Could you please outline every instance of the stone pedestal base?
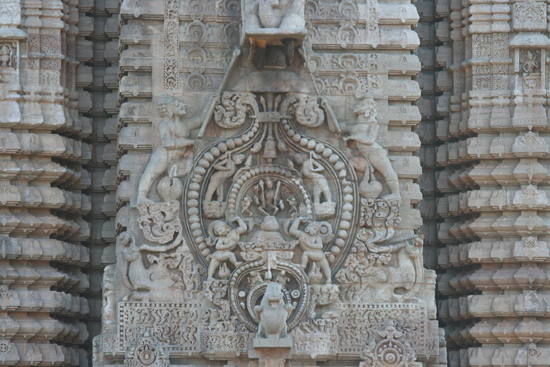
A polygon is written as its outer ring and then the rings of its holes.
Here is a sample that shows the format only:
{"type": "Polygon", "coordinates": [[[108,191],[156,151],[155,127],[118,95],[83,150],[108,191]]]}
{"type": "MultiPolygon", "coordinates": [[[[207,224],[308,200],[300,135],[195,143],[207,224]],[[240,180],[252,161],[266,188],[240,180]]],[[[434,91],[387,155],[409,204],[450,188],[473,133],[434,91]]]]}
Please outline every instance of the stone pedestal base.
{"type": "Polygon", "coordinates": [[[265,339],[255,338],[253,341],[253,346],[256,350],[256,348],[267,349],[290,349],[292,346],[292,341],[290,338],[278,339],[265,339]]]}
{"type": "Polygon", "coordinates": [[[256,361],[258,367],[285,367],[286,361],[292,359],[291,348],[292,343],[290,339],[260,339],[262,340],[254,340],[254,349],[250,350],[249,353],[250,366],[254,366],[256,361]],[[268,346],[264,347],[257,346],[257,341],[263,344],[275,345],[277,343],[281,344],[281,346],[268,346]],[[282,346],[284,343],[288,346],[282,346]]]}

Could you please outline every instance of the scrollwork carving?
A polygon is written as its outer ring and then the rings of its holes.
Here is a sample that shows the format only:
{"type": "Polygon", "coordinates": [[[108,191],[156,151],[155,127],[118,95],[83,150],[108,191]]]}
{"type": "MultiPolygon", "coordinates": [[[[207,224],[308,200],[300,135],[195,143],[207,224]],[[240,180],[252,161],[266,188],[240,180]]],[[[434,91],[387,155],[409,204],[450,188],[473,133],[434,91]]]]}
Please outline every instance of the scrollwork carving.
{"type": "Polygon", "coordinates": [[[294,106],[296,118],[297,122],[306,127],[313,128],[320,126],[325,120],[323,110],[319,106],[316,99],[306,94],[302,94],[297,96],[297,102],[294,106]]]}
{"type": "Polygon", "coordinates": [[[344,266],[336,275],[335,279],[341,284],[341,296],[343,300],[363,300],[363,302],[391,302],[411,299],[415,297],[424,276],[424,271],[421,265],[420,254],[422,243],[421,238],[415,238],[410,241],[404,241],[389,245],[377,245],[369,241],[367,231],[364,229],[360,230],[355,243],[355,252],[348,257],[344,266]]]}
{"type": "Polygon", "coordinates": [[[221,127],[231,129],[241,126],[245,121],[247,114],[257,115],[258,111],[258,107],[254,95],[250,93],[244,93],[224,92],[220,103],[216,105],[214,115],[215,122],[221,127]]]}

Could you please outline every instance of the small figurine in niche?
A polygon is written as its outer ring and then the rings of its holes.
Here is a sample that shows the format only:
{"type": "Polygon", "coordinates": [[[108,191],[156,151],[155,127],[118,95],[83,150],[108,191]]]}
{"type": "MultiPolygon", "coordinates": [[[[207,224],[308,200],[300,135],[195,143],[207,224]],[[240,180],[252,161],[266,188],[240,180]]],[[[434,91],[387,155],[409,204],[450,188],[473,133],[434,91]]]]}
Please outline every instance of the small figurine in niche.
{"type": "MultiPolygon", "coordinates": [[[[380,127],[376,119],[377,115],[376,104],[372,98],[367,97],[357,103],[354,111],[358,116],[358,120],[356,124],[351,126],[351,136],[343,138],[346,141],[355,141],[357,148],[363,157],[374,169],[382,174],[391,192],[386,198],[391,199],[401,199],[398,177],[393,167],[385,149],[376,142],[380,127]]],[[[368,175],[366,179],[372,178],[372,175],[368,175]]]]}
{"type": "Polygon", "coordinates": [[[527,51],[527,59],[524,63],[522,67],[523,71],[526,73],[533,73],[534,71],[539,69],[539,62],[537,59],[539,55],[538,51],[532,52],[534,51],[528,50],[527,51]]]}
{"type": "Polygon", "coordinates": [[[288,198],[287,201],[290,207],[288,214],[290,214],[294,216],[298,215],[297,201],[295,197],[293,196],[292,196],[288,198]]]}
{"type": "Polygon", "coordinates": [[[11,47],[7,44],[2,44],[0,47],[0,67],[2,68],[13,67],[14,57],[14,51],[12,47],[11,47]]]}
{"type": "Polygon", "coordinates": [[[251,286],[253,286],[256,284],[263,282],[263,279],[259,271],[255,270],[253,271],[251,271],[249,277],[248,276],[248,281],[251,286]]]}
{"type": "Polygon", "coordinates": [[[187,115],[187,106],[183,101],[175,99],[172,95],[166,94],[162,94],[157,102],[159,114],[163,120],[159,125],[159,129],[161,141],[161,145],[155,149],[139,181],[137,201],[139,202],[147,199],[147,196],[153,183],[167,170],[170,178],[185,176],[192,169],[193,159],[193,150],[194,140],[190,138],[192,130],[200,127],[208,112],[212,110],[216,101],[214,96],[211,100],[200,114],[184,120],[179,120],[187,115]],[[181,163],[182,158],[186,158],[181,163]]]}
{"type": "Polygon", "coordinates": [[[235,253],[233,252],[237,246],[241,235],[247,232],[248,228],[244,221],[239,217],[235,217],[232,222],[238,222],[238,228],[232,229],[223,221],[219,220],[212,222],[209,228],[210,236],[207,240],[207,245],[215,247],[216,251],[209,256],[210,260],[208,271],[208,280],[212,280],[215,273],[222,263],[229,261],[236,267],[242,263],[237,260],[235,253]]]}
{"type": "Polygon", "coordinates": [[[299,240],[299,245],[303,252],[301,260],[301,266],[304,271],[310,261],[317,264],[326,280],[326,284],[331,284],[331,272],[329,264],[324,252],[323,251],[323,239],[320,233],[321,231],[321,225],[317,222],[312,222],[302,231],[298,229],[300,224],[308,222],[306,217],[301,217],[296,219],[290,228],[288,232],[299,240]]]}

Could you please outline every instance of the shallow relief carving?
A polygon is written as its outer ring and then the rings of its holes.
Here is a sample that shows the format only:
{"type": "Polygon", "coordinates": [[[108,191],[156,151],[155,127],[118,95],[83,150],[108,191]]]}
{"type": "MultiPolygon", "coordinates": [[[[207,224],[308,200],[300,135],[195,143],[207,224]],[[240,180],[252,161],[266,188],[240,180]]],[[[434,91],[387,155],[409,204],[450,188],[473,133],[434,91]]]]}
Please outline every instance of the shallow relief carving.
{"type": "MultiPolygon", "coordinates": [[[[242,2],[252,10],[243,22],[241,47],[232,53],[229,69],[217,92],[192,95],[154,93],[159,140],[143,164],[124,229],[117,239],[117,264],[104,286],[109,311],[104,313],[104,319],[118,318],[102,336],[103,349],[109,357],[123,358],[131,365],[145,364],[144,357],[161,366],[171,359],[204,358],[212,360],[233,360],[244,354],[251,358],[268,358],[259,351],[272,348],[292,351],[293,359],[320,360],[342,358],[369,365],[369,359],[388,361],[386,357],[363,351],[384,342],[405,353],[395,357],[411,366],[418,356],[426,361],[438,354],[437,334],[429,320],[433,311],[431,293],[434,278],[422,268],[422,238],[415,236],[413,228],[400,227],[404,205],[410,205],[400,187],[396,165],[382,141],[388,130],[378,110],[387,111],[386,101],[378,95],[347,91],[333,98],[328,90],[320,94],[318,82],[306,70],[309,54],[305,44],[305,3],[298,1],[260,1],[242,2]],[[352,325],[360,319],[368,320],[359,329],[352,325]],[[189,104],[197,113],[190,117],[186,110],[189,104]],[[350,106],[353,113],[347,113],[338,104],[350,106]],[[398,320],[393,325],[382,324],[385,319],[398,320]],[[296,27],[285,26],[288,17],[296,27]]],[[[181,26],[181,36],[210,52],[204,40],[213,36],[211,13],[191,14],[192,21],[181,26]]],[[[173,19],[164,23],[164,37],[173,38],[173,19]]],[[[370,83],[362,74],[354,79],[360,83],[370,83]]],[[[350,62],[340,59],[343,69],[350,62]]]]}

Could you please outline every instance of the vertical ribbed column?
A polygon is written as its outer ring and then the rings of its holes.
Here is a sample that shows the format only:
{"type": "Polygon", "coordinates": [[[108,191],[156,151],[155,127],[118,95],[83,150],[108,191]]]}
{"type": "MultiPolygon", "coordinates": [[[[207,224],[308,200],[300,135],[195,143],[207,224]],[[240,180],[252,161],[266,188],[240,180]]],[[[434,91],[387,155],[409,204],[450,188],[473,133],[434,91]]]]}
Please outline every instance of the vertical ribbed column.
{"type": "Polygon", "coordinates": [[[437,93],[435,82],[436,69],[435,58],[435,17],[435,5],[433,1],[425,0],[416,3],[420,18],[417,30],[420,40],[420,45],[416,53],[421,61],[422,69],[417,78],[422,94],[417,104],[423,119],[416,130],[421,140],[421,146],[418,152],[422,165],[422,176],[419,182],[422,190],[423,199],[419,206],[423,218],[424,252],[425,265],[431,269],[437,268],[437,243],[437,232],[435,190],[435,122],[436,118],[435,111],[437,93]]]}
{"type": "Polygon", "coordinates": [[[548,240],[547,156],[547,88],[546,53],[550,40],[547,36],[547,4],[539,1],[518,1],[510,4],[493,1],[479,1],[471,4],[451,2],[450,24],[453,53],[453,92],[449,101],[450,114],[448,140],[438,148],[438,163],[445,167],[438,178],[438,189],[445,195],[438,202],[438,212],[443,221],[440,225],[439,240],[447,246],[440,251],[439,264],[448,271],[441,276],[439,290],[449,298],[441,302],[440,315],[447,323],[452,350],[449,354],[452,366],[507,366],[548,365],[549,352],[544,344],[547,331],[548,297],[544,288],[547,281],[548,240]]]}
{"type": "MultiPolygon", "coordinates": [[[[445,36],[441,26],[442,9],[433,1],[426,0],[415,3],[420,16],[417,30],[420,40],[420,46],[416,52],[421,62],[422,69],[417,79],[421,88],[422,94],[417,104],[419,108],[422,118],[417,130],[421,142],[421,146],[417,154],[420,158],[422,166],[422,175],[419,182],[422,193],[422,200],[419,206],[422,216],[423,223],[422,232],[424,236],[424,246],[423,253],[426,268],[437,269],[437,210],[436,177],[437,173],[436,164],[436,127],[442,117],[442,112],[438,105],[439,100],[443,98],[441,84],[441,70],[450,65],[441,58],[442,40],[445,36]]],[[[447,348],[443,328],[441,331],[439,365],[447,365],[447,348]]]]}
{"type": "Polygon", "coordinates": [[[88,302],[82,295],[89,287],[88,277],[82,270],[89,262],[89,250],[81,244],[89,238],[89,224],[84,218],[91,209],[90,198],[82,192],[89,186],[89,174],[81,166],[91,159],[91,147],[81,141],[90,131],[89,119],[79,117],[87,96],[77,93],[78,15],[75,1],[30,1],[4,0],[0,3],[0,139],[0,257],[2,280],[0,296],[0,365],[87,365],[87,357],[81,346],[89,336],[83,320],[89,312],[88,302]]]}
{"type": "Polygon", "coordinates": [[[460,144],[465,142],[464,130],[460,133],[465,100],[464,89],[464,42],[462,34],[462,5],[460,1],[438,1],[436,7],[437,27],[437,38],[439,45],[436,50],[437,64],[443,69],[438,72],[437,87],[443,93],[438,97],[436,107],[438,118],[435,132],[439,145],[436,152],[436,163],[440,168],[435,179],[438,193],[437,212],[439,218],[438,231],[438,240],[441,246],[437,259],[440,270],[438,292],[444,298],[438,302],[439,319],[446,322],[445,328],[448,346],[449,366],[459,367],[463,355],[464,337],[469,334],[460,334],[464,330],[461,323],[457,322],[461,318],[455,318],[448,315],[458,311],[458,292],[449,286],[449,279],[462,269],[449,269],[449,254],[457,249],[461,240],[460,228],[464,226],[468,218],[459,215],[459,198],[464,191],[466,183],[462,179],[466,166],[458,158],[460,144]]]}
{"type": "Polygon", "coordinates": [[[89,47],[93,56],[88,65],[91,71],[92,78],[89,88],[92,98],[92,104],[90,114],[93,124],[93,131],[91,137],[91,143],[94,148],[93,160],[90,164],[90,170],[92,174],[92,182],[91,193],[93,208],[91,220],[92,226],[90,245],[91,254],[89,271],[91,282],[89,298],[90,302],[90,314],[89,325],[91,338],[101,333],[104,327],[101,323],[101,317],[103,310],[102,279],[104,266],[114,262],[115,255],[112,247],[108,247],[114,242],[116,202],[115,198],[117,161],[116,156],[116,139],[118,130],[116,89],[118,85],[118,17],[119,1],[102,1],[81,0],[79,10],[91,14],[92,30],[89,40],[89,47]]]}

